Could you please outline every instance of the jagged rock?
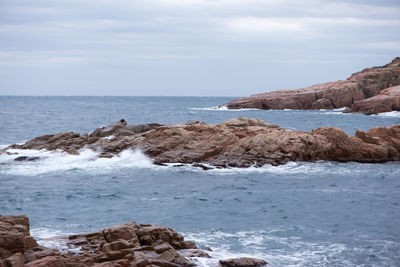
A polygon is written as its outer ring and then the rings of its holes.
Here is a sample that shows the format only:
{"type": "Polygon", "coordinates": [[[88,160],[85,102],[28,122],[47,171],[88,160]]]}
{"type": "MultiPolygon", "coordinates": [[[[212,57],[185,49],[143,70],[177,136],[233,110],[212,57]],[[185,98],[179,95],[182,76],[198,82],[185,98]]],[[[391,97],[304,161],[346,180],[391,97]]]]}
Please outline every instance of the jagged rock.
{"type": "MultiPolygon", "coordinates": [[[[129,136],[116,136],[112,138],[89,137],[86,142],[79,143],[81,147],[86,147],[96,151],[101,150],[99,157],[105,157],[110,158],[127,149],[139,149],[153,159],[154,163],[160,165],[171,163],[191,164],[206,170],[212,167],[224,168],[229,167],[240,167],[261,166],[265,164],[279,165],[292,161],[307,161],[311,162],[319,160],[339,161],[380,162],[400,160],[400,126],[378,127],[365,132],[357,131],[356,136],[349,136],[340,129],[331,127],[322,127],[309,132],[287,130],[276,125],[270,124],[257,119],[237,118],[218,124],[207,124],[199,123],[187,125],[183,124],[164,126],[155,125],[153,129],[129,136]],[[374,141],[366,136],[375,136],[374,141]],[[98,139],[91,144],[91,138],[98,139]]],[[[51,150],[60,149],[66,151],[76,147],[75,140],[82,137],[78,134],[69,134],[70,139],[65,139],[65,133],[44,138],[40,137],[31,140],[22,145],[12,145],[4,150],[5,153],[9,148],[32,149],[46,149],[51,150]],[[52,137],[59,136],[60,140],[52,137]],[[45,138],[49,143],[43,142],[45,138]]],[[[147,240],[150,246],[153,241],[148,237],[138,237],[147,240]]]]}
{"type": "Polygon", "coordinates": [[[30,236],[29,229],[29,219],[26,215],[14,216],[4,216],[0,215],[0,258],[2,259],[7,258],[11,256],[16,253],[22,253],[26,250],[31,248],[37,246],[36,241],[30,236]]]}
{"type": "Polygon", "coordinates": [[[19,252],[20,253],[16,253],[5,260],[6,267],[7,266],[14,267],[22,267],[24,266],[25,258],[23,254],[19,252]]]}
{"type": "Polygon", "coordinates": [[[207,258],[211,258],[211,256],[209,254],[202,250],[198,249],[189,249],[181,252],[181,256],[182,255],[186,257],[196,257],[207,258]]]}
{"type": "Polygon", "coordinates": [[[185,241],[182,235],[168,227],[156,225],[138,225],[134,222],[117,225],[95,232],[87,234],[72,235],[68,237],[60,237],[70,249],[80,248],[77,253],[67,252],[61,253],[57,250],[39,246],[29,233],[29,220],[26,215],[14,216],[0,216],[0,267],[45,266],[61,267],[66,266],[153,266],[168,267],[191,266],[195,265],[187,258],[194,257],[189,255],[186,257],[179,254],[177,250],[182,249],[197,248],[194,242],[185,241]],[[138,236],[147,238],[139,240],[138,236]],[[150,239],[151,244],[147,243],[150,239]]]}
{"type": "Polygon", "coordinates": [[[243,257],[241,258],[237,258],[224,260],[220,260],[219,262],[222,267],[255,267],[267,265],[267,262],[263,260],[259,259],[243,257]]]}
{"type": "Polygon", "coordinates": [[[231,119],[220,124],[223,125],[224,125],[228,127],[238,127],[255,126],[259,126],[269,128],[279,128],[279,126],[274,124],[271,124],[261,120],[254,118],[251,119],[247,118],[235,118],[231,119]]]}
{"type": "Polygon", "coordinates": [[[362,113],[367,115],[376,114],[384,112],[388,112],[393,111],[400,110],[400,86],[394,86],[389,88],[388,88],[381,91],[376,95],[372,97],[362,100],[356,101],[350,108],[345,111],[347,112],[357,112],[362,113]]]}
{"type": "Polygon", "coordinates": [[[352,75],[346,80],[319,84],[304,88],[295,90],[282,90],[269,92],[236,99],[226,104],[229,109],[253,108],[262,109],[298,109],[302,110],[315,109],[330,109],[346,107],[351,107],[352,112],[363,112],[362,106],[366,104],[369,105],[379,105],[379,108],[367,108],[364,113],[368,114],[372,114],[381,110],[392,110],[391,107],[395,101],[393,97],[383,96],[378,98],[370,102],[359,102],[377,95],[383,90],[390,87],[400,85],[400,57],[396,57],[392,62],[381,67],[368,68],[352,75]]]}

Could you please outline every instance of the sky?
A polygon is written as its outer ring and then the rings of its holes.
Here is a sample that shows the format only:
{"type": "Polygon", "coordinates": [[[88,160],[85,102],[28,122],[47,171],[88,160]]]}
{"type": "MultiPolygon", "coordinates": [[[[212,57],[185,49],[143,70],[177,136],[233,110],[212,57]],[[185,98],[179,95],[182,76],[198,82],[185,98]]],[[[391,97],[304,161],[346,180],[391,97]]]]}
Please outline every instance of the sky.
{"type": "Polygon", "coordinates": [[[400,54],[400,0],[355,0],[351,1],[331,0],[103,0],[0,0],[0,95],[64,95],[135,96],[242,96],[274,90],[300,88],[319,83],[344,79],[363,68],[384,65],[400,54]]]}

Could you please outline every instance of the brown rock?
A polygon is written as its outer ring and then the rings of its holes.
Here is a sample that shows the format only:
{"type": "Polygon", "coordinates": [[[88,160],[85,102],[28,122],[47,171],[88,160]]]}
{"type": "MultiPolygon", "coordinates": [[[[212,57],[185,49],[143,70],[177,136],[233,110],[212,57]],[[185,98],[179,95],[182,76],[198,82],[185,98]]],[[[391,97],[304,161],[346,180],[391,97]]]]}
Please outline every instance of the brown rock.
{"type": "Polygon", "coordinates": [[[226,104],[229,109],[253,108],[262,109],[330,109],[346,107],[350,107],[355,104],[352,108],[352,112],[358,112],[358,108],[362,113],[371,114],[379,110],[391,110],[390,108],[397,100],[392,97],[381,97],[370,102],[363,102],[356,104],[359,101],[378,95],[382,90],[393,86],[400,85],[400,57],[396,57],[392,62],[381,67],[376,67],[365,69],[360,72],[353,74],[346,80],[319,84],[304,88],[295,90],[285,90],[273,91],[266,93],[258,94],[247,97],[236,99],[226,104]],[[371,106],[375,104],[381,106],[375,110],[375,108],[368,108],[363,111],[362,106],[367,104],[371,106]]]}
{"type": "MultiPolygon", "coordinates": [[[[60,256],[48,256],[25,264],[24,266],[27,267],[65,267],[67,266],[66,261],[66,259],[60,256]]],[[[77,266],[83,266],[81,265],[74,265],[77,266]]],[[[74,266],[72,265],[67,265],[70,266],[74,266]]]]}
{"type": "Polygon", "coordinates": [[[221,266],[226,267],[255,267],[267,265],[267,262],[263,260],[252,258],[243,257],[241,258],[237,258],[224,260],[220,260],[219,262],[221,266]]]}
{"type": "Polygon", "coordinates": [[[181,252],[181,255],[191,258],[192,257],[196,257],[211,258],[211,256],[209,254],[202,250],[198,249],[189,249],[181,252]]]}
{"type": "Polygon", "coordinates": [[[381,91],[376,95],[367,99],[357,101],[352,105],[350,109],[346,110],[346,112],[357,112],[362,113],[368,115],[400,110],[400,86],[394,86],[389,88],[388,88],[381,91]]]}
{"type": "Polygon", "coordinates": [[[107,242],[111,242],[115,241],[119,239],[128,240],[132,242],[133,242],[133,247],[136,246],[140,245],[138,239],[136,235],[136,232],[139,228],[136,223],[132,222],[128,223],[114,226],[107,228],[106,227],[103,231],[104,237],[105,238],[107,242]]]}
{"type": "MultiPolygon", "coordinates": [[[[188,164],[202,168],[206,170],[213,166],[219,168],[261,166],[265,164],[279,165],[292,161],[307,161],[311,162],[319,160],[340,161],[375,162],[391,161],[400,159],[400,137],[398,133],[400,126],[378,127],[365,133],[358,131],[355,137],[349,136],[341,130],[333,127],[323,127],[310,132],[290,131],[257,119],[238,118],[229,120],[220,124],[205,124],[197,123],[188,125],[184,124],[157,127],[144,133],[107,139],[101,138],[93,144],[81,143],[95,150],[99,148],[103,151],[99,156],[110,158],[127,149],[139,149],[154,160],[155,164],[175,163],[188,164]],[[379,132],[378,139],[367,138],[366,134],[374,136],[379,132]]],[[[156,235],[160,230],[146,232],[146,226],[140,226],[140,237],[137,231],[138,225],[124,225],[122,229],[115,225],[112,229],[105,229],[104,235],[108,242],[112,242],[118,239],[130,240],[135,247],[141,243],[149,245],[159,239],[168,242],[168,231],[161,231],[163,238],[156,235]]],[[[59,146],[44,143],[40,145],[53,149],[70,149],[61,142],[59,146]]],[[[170,244],[177,243],[173,246],[178,249],[188,247],[179,240],[172,240],[170,244]]],[[[27,144],[35,143],[36,138],[18,147],[25,148],[27,144]]],[[[148,229],[154,229],[154,225],[148,229]]]]}
{"type": "Polygon", "coordinates": [[[13,255],[5,260],[6,265],[10,267],[23,267],[24,265],[25,259],[23,254],[21,253],[17,253],[13,255]]]}
{"type": "Polygon", "coordinates": [[[81,248],[78,254],[70,252],[62,254],[58,251],[37,245],[35,240],[29,235],[29,220],[26,215],[14,216],[0,216],[0,267],[39,266],[61,267],[84,266],[159,266],[167,267],[193,266],[193,264],[177,252],[175,248],[195,247],[194,242],[184,241],[183,236],[170,228],[162,226],[142,225],[140,227],[134,222],[127,223],[105,228],[104,230],[86,234],[72,235],[68,237],[58,237],[64,240],[69,248],[81,248]],[[147,245],[139,242],[138,236],[142,237],[147,236],[153,243],[153,245],[147,245]]]}
{"type": "Polygon", "coordinates": [[[30,236],[29,229],[29,219],[26,215],[14,216],[4,216],[0,215],[0,258],[5,258],[9,257],[15,253],[21,252],[22,253],[26,250],[31,248],[37,245],[36,241],[30,236]]]}

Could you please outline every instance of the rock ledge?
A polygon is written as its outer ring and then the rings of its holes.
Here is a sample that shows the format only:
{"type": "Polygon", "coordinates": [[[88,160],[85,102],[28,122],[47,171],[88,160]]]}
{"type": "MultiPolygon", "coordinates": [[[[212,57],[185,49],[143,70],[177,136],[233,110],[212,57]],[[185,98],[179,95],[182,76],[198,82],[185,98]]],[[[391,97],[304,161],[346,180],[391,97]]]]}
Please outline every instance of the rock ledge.
{"type": "MultiPolygon", "coordinates": [[[[166,126],[158,124],[134,125],[128,125],[124,119],[109,126],[96,129],[92,133],[81,135],[77,133],[67,132],[51,135],[39,136],[21,145],[12,145],[0,152],[10,154],[15,153],[11,149],[61,150],[71,154],[78,154],[83,149],[90,149],[98,152],[100,157],[112,157],[125,150],[132,149],[138,149],[154,160],[155,164],[175,163],[190,164],[204,169],[216,168],[261,166],[265,164],[279,165],[292,161],[305,161],[312,162],[320,160],[329,161],[375,163],[400,160],[400,125],[395,125],[388,127],[377,127],[364,132],[358,130],[354,136],[349,136],[342,129],[331,127],[323,127],[308,132],[287,130],[276,125],[267,123],[257,119],[237,118],[218,124],[206,124],[201,122],[166,126]]],[[[33,160],[19,151],[15,160],[33,160]]]]}

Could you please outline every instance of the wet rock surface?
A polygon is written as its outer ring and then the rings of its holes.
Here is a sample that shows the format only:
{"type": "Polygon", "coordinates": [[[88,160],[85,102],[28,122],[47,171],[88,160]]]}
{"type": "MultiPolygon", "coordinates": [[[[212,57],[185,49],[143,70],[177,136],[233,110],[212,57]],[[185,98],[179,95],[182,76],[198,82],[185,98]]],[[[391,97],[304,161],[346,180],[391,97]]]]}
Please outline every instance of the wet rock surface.
{"type": "Polygon", "coordinates": [[[298,109],[302,110],[323,109],[334,109],[346,107],[351,108],[349,111],[354,112],[360,112],[366,114],[374,114],[378,112],[383,112],[395,110],[399,110],[399,105],[392,103],[394,102],[399,103],[391,96],[389,97],[387,92],[383,92],[384,89],[395,86],[400,85],[400,57],[396,57],[392,62],[381,67],[374,67],[365,69],[360,72],[353,74],[345,80],[314,85],[309,87],[295,90],[285,90],[273,91],[266,93],[258,94],[247,97],[236,99],[226,104],[229,109],[253,108],[260,109],[298,109]],[[364,99],[368,99],[377,95],[382,95],[370,102],[363,102],[364,99]],[[377,104],[377,108],[370,107],[377,104]],[[363,108],[364,104],[368,107],[363,108]]]}
{"type": "MultiPolygon", "coordinates": [[[[59,237],[69,249],[64,251],[44,247],[37,244],[36,240],[31,237],[29,231],[29,220],[26,215],[12,216],[0,216],[0,266],[10,266],[14,267],[21,266],[130,266],[134,267],[145,266],[175,267],[180,266],[196,266],[196,260],[191,258],[210,257],[205,251],[198,249],[194,242],[184,240],[183,236],[172,229],[164,226],[144,224],[138,225],[134,222],[117,225],[92,233],[59,237]]],[[[260,266],[258,265],[225,265],[229,266],[260,266]]],[[[253,262],[261,262],[261,260],[253,260],[253,262]]],[[[241,260],[238,262],[250,262],[241,260]]]]}
{"type": "Polygon", "coordinates": [[[263,260],[253,258],[243,257],[241,258],[237,258],[224,260],[220,260],[219,262],[222,267],[254,267],[263,266],[267,265],[267,262],[263,260]]]}
{"type": "Polygon", "coordinates": [[[400,160],[400,125],[395,125],[388,127],[377,127],[365,132],[357,131],[355,136],[349,136],[342,129],[331,127],[323,127],[307,132],[287,130],[278,126],[257,119],[237,118],[218,124],[207,124],[199,122],[166,126],[158,124],[137,125],[133,126],[119,122],[106,127],[98,128],[91,133],[82,135],[71,132],[40,136],[20,145],[11,145],[2,152],[8,154],[10,149],[32,149],[61,150],[71,154],[78,154],[81,149],[91,149],[98,152],[100,157],[112,157],[127,149],[139,149],[152,159],[154,164],[163,165],[167,163],[174,163],[191,164],[205,170],[212,168],[241,167],[260,166],[267,164],[279,165],[292,161],[306,161],[311,162],[321,160],[346,162],[351,161],[370,163],[400,160]],[[131,135],[117,133],[130,131],[131,135]],[[130,129],[137,129],[133,133],[130,129]]]}

